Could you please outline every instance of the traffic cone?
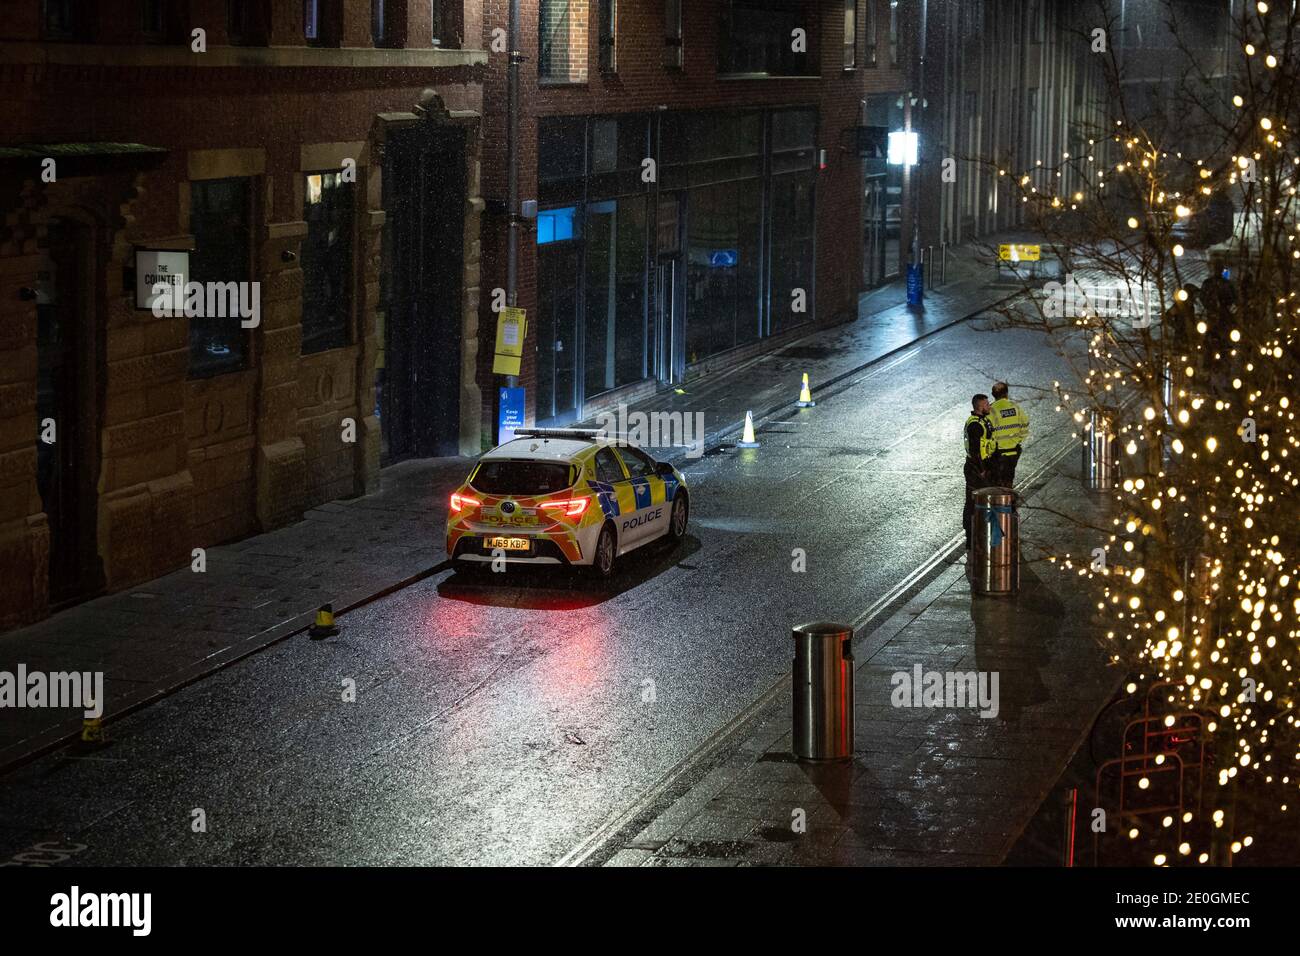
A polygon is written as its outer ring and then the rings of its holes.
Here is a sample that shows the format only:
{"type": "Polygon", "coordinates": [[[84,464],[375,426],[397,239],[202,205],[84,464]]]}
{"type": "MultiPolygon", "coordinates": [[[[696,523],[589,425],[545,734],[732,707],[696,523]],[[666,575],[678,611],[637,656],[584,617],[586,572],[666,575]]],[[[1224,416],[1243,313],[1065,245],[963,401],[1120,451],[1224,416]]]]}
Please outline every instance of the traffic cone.
{"type": "Polygon", "coordinates": [[[756,441],[752,418],[752,412],[747,410],[745,420],[742,438],[737,444],[738,447],[747,448],[758,448],[760,444],[756,441]]]}
{"type": "Polygon", "coordinates": [[[802,376],[802,386],[797,406],[803,408],[814,407],[816,403],[812,400],[810,390],[808,374],[805,372],[802,376]]]}
{"type": "Polygon", "coordinates": [[[337,635],[340,629],[335,623],[331,604],[326,604],[317,611],[314,623],[309,630],[309,636],[315,640],[337,635]]]}
{"type": "Polygon", "coordinates": [[[81,741],[85,743],[102,743],[104,739],[102,723],[102,718],[84,718],[81,736],[81,741]]]}

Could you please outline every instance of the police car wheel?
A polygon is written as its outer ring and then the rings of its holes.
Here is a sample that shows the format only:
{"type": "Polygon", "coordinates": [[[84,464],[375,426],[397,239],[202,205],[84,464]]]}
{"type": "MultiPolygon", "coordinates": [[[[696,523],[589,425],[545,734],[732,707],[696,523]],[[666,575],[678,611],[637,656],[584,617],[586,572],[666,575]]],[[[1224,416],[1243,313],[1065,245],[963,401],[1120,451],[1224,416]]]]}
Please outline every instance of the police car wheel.
{"type": "Polygon", "coordinates": [[[685,537],[689,514],[689,500],[685,494],[678,494],[674,499],[670,520],[668,536],[671,541],[675,543],[680,541],[685,537]]]}
{"type": "Polygon", "coordinates": [[[596,543],[591,570],[596,577],[603,580],[610,578],[613,574],[617,550],[615,534],[612,527],[607,524],[602,529],[596,543]]]}

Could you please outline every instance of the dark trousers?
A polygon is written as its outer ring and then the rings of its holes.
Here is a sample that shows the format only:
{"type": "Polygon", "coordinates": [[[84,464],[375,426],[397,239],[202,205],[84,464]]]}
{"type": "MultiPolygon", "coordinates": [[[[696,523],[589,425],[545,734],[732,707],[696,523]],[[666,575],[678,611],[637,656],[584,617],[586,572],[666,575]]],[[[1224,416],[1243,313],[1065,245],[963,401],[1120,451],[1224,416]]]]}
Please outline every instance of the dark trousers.
{"type": "Polygon", "coordinates": [[[965,488],[965,504],[963,512],[963,526],[965,533],[967,550],[972,546],[972,526],[975,508],[974,497],[974,491],[987,486],[993,481],[989,469],[980,467],[967,458],[964,468],[965,488]]]}
{"type": "Polygon", "coordinates": [[[1013,455],[997,454],[990,460],[990,479],[994,485],[1010,489],[1014,487],[1015,472],[1020,457],[1018,453],[1013,455]]]}

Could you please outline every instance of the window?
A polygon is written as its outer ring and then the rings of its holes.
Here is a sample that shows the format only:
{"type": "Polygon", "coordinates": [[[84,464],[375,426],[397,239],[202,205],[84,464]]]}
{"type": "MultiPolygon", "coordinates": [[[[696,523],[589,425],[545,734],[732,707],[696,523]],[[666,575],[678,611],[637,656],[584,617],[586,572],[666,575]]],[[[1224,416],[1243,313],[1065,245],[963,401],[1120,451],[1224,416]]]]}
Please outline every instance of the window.
{"type": "Polygon", "coordinates": [[[731,0],[724,5],[720,34],[719,73],[731,74],[816,75],[816,59],[810,47],[815,33],[813,21],[804,14],[809,5],[788,3],[784,0],[731,0]]]}
{"type": "Polygon", "coordinates": [[[624,445],[619,447],[619,453],[626,467],[630,477],[634,478],[654,475],[656,472],[654,459],[637,447],[629,445],[624,445]]]}
{"type": "Polygon", "coordinates": [[[266,23],[262,15],[262,6],[255,0],[227,0],[227,28],[230,43],[236,45],[264,45],[266,41],[266,23]]]}
{"type": "Polygon", "coordinates": [[[899,63],[899,17],[898,0],[890,0],[889,27],[890,62],[892,67],[897,67],[899,63]]]}
{"type": "Polygon", "coordinates": [[[402,48],[407,45],[408,33],[408,0],[371,0],[371,36],[373,46],[377,48],[402,48]]]}
{"type": "Polygon", "coordinates": [[[48,39],[77,40],[89,39],[92,32],[91,13],[92,5],[80,0],[43,0],[43,22],[44,36],[48,39]]]}
{"type": "Polygon", "coordinates": [[[352,239],[355,184],[344,181],[342,170],[312,173],[306,176],[304,214],[309,229],[303,244],[302,264],[303,282],[302,330],[302,353],[307,354],[344,346],[349,343],[352,282],[352,239]]]}
{"type": "Polygon", "coordinates": [[[571,487],[574,482],[573,467],[563,462],[512,460],[488,460],[479,465],[469,483],[477,491],[491,495],[533,496],[554,494],[571,487]]]}
{"type": "Polygon", "coordinates": [[[648,211],[647,197],[643,195],[587,204],[584,230],[585,238],[584,328],[585,394],[588,398],[646,377],[646,266],[648,211]]]}
{"type": "Polygon", "coordinates": [[[313,45],[320,41],[319,18],[319,0],[303,0],[303,8],[304,36],[308,43],[313,45]]]}
{"type": "Polygon", "coordinates": [[[321,46],[336,47],[340,45],[339,39],[341,31],[341,6],[338,0],[303,0],[303,26],[305,42],[310,46],[321,46]]]}
{"type": "Polygon", "coordinates": [[[431,34],[431,45],[440,46],[445,38],[445,30],[446,24],[444,19],[443,0],[430,0],[431,34]]]}
{"type": "Polygon", "coordinates": [[[843,65],[845,69],[851,69],[856,67],[856,53],[857,13],[857,0],[844,0],[844,26],[843,49],[843,65]]]}
{"type": "Polygon", "coordinates": [[[607,447],[603,447],[595,455],[596,480],[609,483],[621,481],[625,478],[622,466],[613,451],[607,447]]]}
{"type": "Polygon", "coordinates": [[[538,124],[538,197],[541,202],[557,205],[575,203],[583,198],[586,167],[586,121],[581,118],[542,118],[538,124]]]}
{"type": "Polygon", "coordinates": [[[599,28],[598,43],[599,69],[603,72],[611,73],[617,70],[616,40],[617,14],[617,0],[599,0],[599,28]]]}
{"type": "Polygon", "coordinates": [[[759,180],[745,180],[692,188],[687,197],[687,300],[686,357],[688,364],[758,338],[758,316],[762,190],[759,180]]]}
{"type": "Polygon", "coordinates": [[[248,285],[252,275],[251,180],[246,177],[192,182],[190,190],[190,230],[196,243],[190,258],[190,275],[187,280],[212,288],[208,283],[221,284],[220,309],[217,294],[204,297],[204,315],[189,318],[190,377],[205,377],[246,367],[247,334],[241,325],[241,316],[230,308],[230,283],[246,304],[252,289],[248,285]]]}
{"type": "Polygon", "coordinates": [[[539,74],[542,80],[554,82],[581,83],[587,81],[587,45],[586,16],[588,8],[586,0],[540,0],[539,17],[539,74]]]}
{"type": "Polygon", "coordinates": [[[784,110],[771,113],[770,138],[771,150],[769,200],[770,257],[769,261],[770,305],[769,334],[777,334],[811,319],[813,315],[814,279],[813,253],[815,232],[814,205],[817,115],[814,111],[784,110]],[[802,302],[801,310],[796,310],[797,302],[802,302]]]}
{"type": "Polygon", "coordinates": [[[150,38],[161,38],[165,30],[164,5],[162,0],[141,0],[141,31],[150,38]]]}
{"type": "Polygon", "coordinates": [[[189,42],[188,32],[185,19],[186,13],[185,5],[177,0],[140,0],[141,24],[141,32],[147,41],[155,43],[166,43],[189,42]]]}
{"type": "Polygon", "coordinates": [[[682,4],[683,0],[665,0],[665,40],[663,66],[672,69],[682,69],[684,64],[682,4]]]}
{"type": "Polygon", "coordinates": [[[877,26],[876,7],[878,0],[865,0],[865,46],[864,57],[866,65],[874,67],[877,63],[877,26]]]}
{"type": "Polygon", "coordinates": [[[571,240],[576,237],[576,207],[571,206],[563,208],[540,211],[537,218],[537,246],[571,240]]]}

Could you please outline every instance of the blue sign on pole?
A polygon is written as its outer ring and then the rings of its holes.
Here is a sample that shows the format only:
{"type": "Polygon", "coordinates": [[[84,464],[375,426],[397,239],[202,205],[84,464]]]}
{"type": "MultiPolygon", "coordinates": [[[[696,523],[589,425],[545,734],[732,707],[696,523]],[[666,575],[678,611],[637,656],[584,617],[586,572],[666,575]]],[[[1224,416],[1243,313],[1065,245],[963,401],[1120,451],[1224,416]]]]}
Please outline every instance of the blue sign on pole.
{"type": "Polygon", "coordinates": [[[923,298],[923,265],[919,264],[908,264],[906,284],[908,305],[921,305],[923,298]]]}
{"type": "Polygon", "coordinates": [[[517,388],[501,387],[499,391],[499,407],[498,444],[503,444],[514,439],[516,430],[524,427],[525,388],[517,388]]]}

